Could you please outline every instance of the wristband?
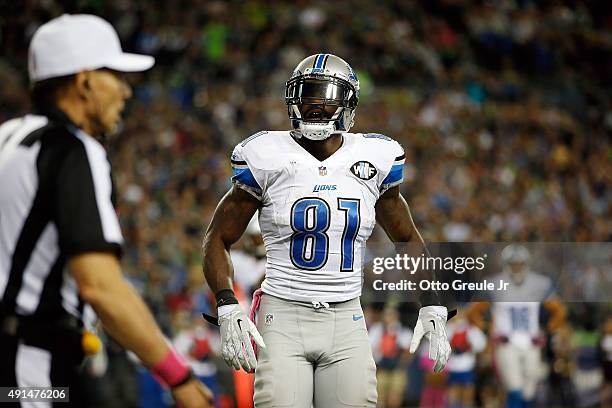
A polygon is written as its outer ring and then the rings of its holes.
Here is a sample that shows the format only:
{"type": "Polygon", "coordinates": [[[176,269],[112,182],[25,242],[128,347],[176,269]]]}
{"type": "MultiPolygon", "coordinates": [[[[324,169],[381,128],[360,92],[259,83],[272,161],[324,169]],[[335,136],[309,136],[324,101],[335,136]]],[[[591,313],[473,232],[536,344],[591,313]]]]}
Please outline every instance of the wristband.
{"type": "Polygon", "coordinates": [[[166,356],[150,370],[153,376],[163,385],[172,388],[188,381],[191,371],[190,367],[181,355],[178,354],[174,348],[170,347],[170,349],[166,356]]]}
{"type": "Polygon", "coordinates": [[[234,304],[238,304],[239,303],[235,296],[234,292],[230,289],[223,289],[219,291],[215,294],[218,309],[221,306],[234,304]]]}

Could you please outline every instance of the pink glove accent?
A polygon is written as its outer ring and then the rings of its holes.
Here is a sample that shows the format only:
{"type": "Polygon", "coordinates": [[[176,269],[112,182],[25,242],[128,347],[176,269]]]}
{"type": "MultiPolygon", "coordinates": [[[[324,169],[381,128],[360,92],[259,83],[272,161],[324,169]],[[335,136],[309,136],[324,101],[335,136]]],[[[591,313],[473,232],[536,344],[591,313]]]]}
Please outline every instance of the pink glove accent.
{"type": "Polygon", "coordinates": [[[178,384],[185,379],[190,371],[190,367],[182,356],[176,352],[174,348],[170,347],[170,349],[166,356],[150,370],[155,379],[163,385],[170,388],[178,384]]]}

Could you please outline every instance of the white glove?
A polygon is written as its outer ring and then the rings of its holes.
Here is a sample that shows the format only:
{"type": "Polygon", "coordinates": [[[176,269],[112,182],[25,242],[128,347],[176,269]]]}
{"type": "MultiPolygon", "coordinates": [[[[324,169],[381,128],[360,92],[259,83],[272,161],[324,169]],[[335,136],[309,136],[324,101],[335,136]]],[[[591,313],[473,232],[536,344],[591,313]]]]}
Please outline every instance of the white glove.
{"type": "Polygon", "coordinates": [[[220,327],[222,356],[228,365],[239,371],[241,367],[247,372],[254,371],[257,365],[257,362],[251,341],[251,336],[259,347],[265,348],[265,344],[262,337],[253,323],[238,304],[232,304],[218,307],[218,322],[220,327]]]}
{"type": "Polygon", "coordinates": [[[440,372],[445,366],[450,356],[451,350],[446,331],[446,324],[448,312],[446,307],[440,306],[428,306],[420,308],[418,319],[415,326],[410,348],[411,353],[415,353],[424,335],[429,340],[429,358],[435,362],[433,369],[434,372],[440,372]]]}

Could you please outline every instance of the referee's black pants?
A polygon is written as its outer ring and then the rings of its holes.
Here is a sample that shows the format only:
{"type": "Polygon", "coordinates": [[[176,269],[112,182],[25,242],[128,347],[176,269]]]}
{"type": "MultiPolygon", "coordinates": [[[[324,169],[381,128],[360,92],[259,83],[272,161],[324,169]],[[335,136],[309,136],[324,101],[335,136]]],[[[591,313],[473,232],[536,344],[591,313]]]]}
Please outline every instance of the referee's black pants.
{"type": "Polygon", "coordinates": [[[28,408],[33,407],[39,408],[54,407],[64,408],[73,407],[86,407],[86,402],[82,390],[80,373],[84,356],[79,345],[68,339],[59,339],[49,332],[46,337],[42,332],[40,338],[32,339],[23,339],[0,332],[0,352],[2,357],[0,363],[0,387],[69,387],[69,402],[56,403],[48,402],[30,402],[0,403],[0,406],[28,408]]]}

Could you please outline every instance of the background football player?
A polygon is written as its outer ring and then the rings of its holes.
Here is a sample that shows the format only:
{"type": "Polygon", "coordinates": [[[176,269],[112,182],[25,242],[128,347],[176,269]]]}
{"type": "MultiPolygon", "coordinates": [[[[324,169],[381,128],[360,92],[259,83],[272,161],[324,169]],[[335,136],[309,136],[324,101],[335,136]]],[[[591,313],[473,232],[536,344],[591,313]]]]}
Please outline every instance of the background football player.
{"type": "MultiPolygon", "coordinates": [[[[237,145],[231,157],[234,186],[219,203],[205,237],[203,246],[204,270],[207,282],[216,295],[224,359],[237,369],[256,370],[254,402],[257,407],[288,406],[309,408],[313,402],[316,407],[375,406],[377,398],[375,368],[359,298],[362,284],[362,260],[365,243],[377,221],[393,242],[424,242],[415,227],[407,204],[398,188],[403,179],[404,151],[396,141],[379,134],[349,134],[358,102],[359,82],[352,68],[342,59],[329,53],[309,56],[298,64],[286,86],[286,101],[293,131],[260,131],[237,145]],[[233,276],[228,250],[241,236],[256,210],[266,248],[267,260],[262,299],[255,299],[254,305],[260,305],[255,327],[238,304],[231,289],[233,276]],[[250,341],[251,335],[259,347],[257,361],[250,341]]],[[[420,311],[410,349],[415,351],[424,335],[430,340],[429,356],[434,362],[434,370],[440,371],[445,365],[451,351],[445,331],[447,308],[439,305],[426,304],[420,311]]]]}
{"type": "Polygon", "coordinates": [[[470,319],[481,327],[485,326],[481,314],[491,307],[491,333],[495,348],[495,359],[496,367],[507,393],[505,405],[509,408],[524,408],[532,406],[537,386],[542,371],[541,350],[546,342],[542,332],[541,311],[543,306],[550,316],[546,328],[552,332],[564,325],[566,314],[565,307],[552,296],[554,290],[551,280],[547,276],[534,272],[529,266],[530,253],[523,245],[511,244],[504,248],[501,255],[503,266],[502,272],[491,279],[495,281],[503,280],[510,283],[509,291],[495,291],[490,303],[483,302],[473,304],[469,313],[470,319]]]}

